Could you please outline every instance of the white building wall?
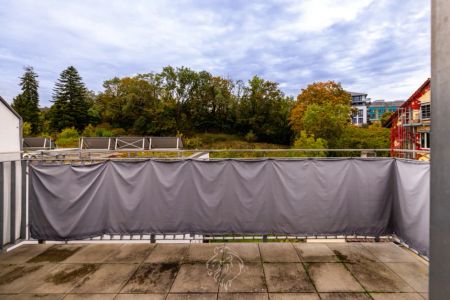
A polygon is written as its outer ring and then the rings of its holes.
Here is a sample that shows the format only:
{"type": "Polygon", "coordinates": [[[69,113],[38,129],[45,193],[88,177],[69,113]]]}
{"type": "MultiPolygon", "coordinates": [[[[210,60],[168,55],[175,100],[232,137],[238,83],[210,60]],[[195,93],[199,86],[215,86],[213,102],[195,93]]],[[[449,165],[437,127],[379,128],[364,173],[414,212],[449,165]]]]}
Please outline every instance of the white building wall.
{"type": "Polygon", "coordinates": [[[20,154],[21,148],[21,136],[20,119],[0,100],[0,161],[4,161],[17,160],[21,158],[20,154]]]}
{"type": "Polygon", "coordinates": [[[356,125],[360,125],[367,124],[367,106],[365,105],[353,105],[352,108],[356,109],[358,111],[362,110],[363,117],[362,124],[359,120],[359,118],[355,121],[354,122],[352,117],[352,124],[356,125]]]}
{"type": "Polygon", "coordinates": [[[21,120],[0,98],[0,163],[3,167],[2,182],[3,195],[0,195],[0,203],[3,207],[3,233],[3,245],[13,242],[20,237],[21,212],[22,194],[22,188],[21,151],[22,136],[21,131],[21,120]],[[15,228],[15,238],[11,242],[11,230],[12,200],[15,204],[15,223],[12,227],[15,228]],[[15,167],[15,176],[13,177],[12,170],[13,164],[15,167]],[[14,189],[14,197],[10,190],[14,189]],[[15,161],[14,165],[11,161],[15,161]]]}

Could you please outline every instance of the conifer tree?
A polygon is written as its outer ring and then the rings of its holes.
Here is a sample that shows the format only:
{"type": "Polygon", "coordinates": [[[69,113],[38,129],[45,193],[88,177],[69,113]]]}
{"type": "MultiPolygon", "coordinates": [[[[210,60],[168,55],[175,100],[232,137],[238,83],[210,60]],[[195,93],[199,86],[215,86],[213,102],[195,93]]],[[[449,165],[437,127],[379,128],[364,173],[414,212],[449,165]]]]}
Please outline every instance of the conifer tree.
{"type": "Polygon", "coordinates": [[[87,90],[83,82],[81,77],[75,67],[70,66],[62,72],[54,88],[53,99],[54,104],[52,106],[50,112],[50,126],[55,131],[60,131],[65,128],[74,127],[81,132],[88,123],[88,113],[89,107],[87,101],[87,90]]]}
{"type": "Polygon", "coordinates": [[[37,80],[38,76],[34,71],[32,66],[28,66],[24,68],[25,71],[20,80],[21,93],[14,98],[12,105],[13,109],[22,117],[23,121],[31,124],[31,134],[37,134],[39,130],[39,100],[38,89],[39,85],[37,80]]]}

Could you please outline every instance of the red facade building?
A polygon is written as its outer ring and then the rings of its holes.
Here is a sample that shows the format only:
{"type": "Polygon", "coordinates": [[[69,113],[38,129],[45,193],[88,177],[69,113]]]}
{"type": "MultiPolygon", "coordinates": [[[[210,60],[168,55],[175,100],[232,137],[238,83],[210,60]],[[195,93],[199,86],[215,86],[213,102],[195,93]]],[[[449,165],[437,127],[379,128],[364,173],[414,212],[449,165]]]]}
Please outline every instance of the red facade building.
{"type": "Polygon", "coordinates": [[[391,128],[391,156],[424,160],[429,160],[431,113],[430,79],[427,79],[398,109],[391,117],[385,126],[391,128]]]}

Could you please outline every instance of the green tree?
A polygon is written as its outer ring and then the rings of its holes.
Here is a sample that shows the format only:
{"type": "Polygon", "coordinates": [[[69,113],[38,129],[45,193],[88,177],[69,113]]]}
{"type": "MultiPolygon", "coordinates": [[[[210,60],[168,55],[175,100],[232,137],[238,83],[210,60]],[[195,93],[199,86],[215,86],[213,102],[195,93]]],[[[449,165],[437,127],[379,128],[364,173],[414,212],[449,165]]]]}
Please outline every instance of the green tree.
{"type": "MultiPolygon", "coordinates": [[[[328,146],[326,140],[319,138],[316,139],[313,134],[309,135],[303,130],[294,142],[293,147],[293,148],[300,149],[327,149],[328,146]]],[[[316,151],[312,152],[305,152],[296,154],[296,156],[305,157],[318,156],[322,157],[327,155],[324,151],[320,151],[314,152],[316,151]]]]}
{"type": "Polygon", "coordinates": [[[237,116],[238,129],[243,135],[251,131],[256,135],[258,141],[270,142],[280,144],[289,144],[292,135],[289,127],[288,118],[293,102],[291,98],[285,96],[283,92],[278,87],[277,83],[265,80],[255,75],[243,89],[242,97],[239,100],[237,116]]]}
{"type": "Polygon", "coordinates": [[[88,96],[88,92],[77,70],[72,66],[70,66],[63,71],[55,85],[53,97],[53,104],[50,110],[50,125],[53,131],[60,131],[65,128],[73,127],[81,132],[89,122],[89,117],[88,113],[89,109],[88,96]]]}
{"type": "Polygon", "coordinates": [[[32,128],[31,123],[27,122],[23,122],[22,131],[23,131],[23,135],[24,137],[28,137],[32,135],[32,128]]]}
{"type": "MultiPolygon", "coordinates": [[[[328,104],[328,107],[337,105],[350,107],[351,100],[351,96],[348,92],[344,91],[340,84],[332,81],[326,82],[319,82],[308,85],[306,89],[302,89],[302,91],[298,96],[295,105],[290,114],[289,120],[293,130],[298,135],[304,128],[304,118],[308,108],[311,105],[323,106],[328,104]]],[[[315,135],[321,137],[323,136],[315,135]]]]}
{"type": "Polygon", "coordinates": [[[20,80],[21,93],[14,98],[12,104],[13,109],[21,116],[24,122],[28,122],[31,126],[31,134],[37,134],[39,131],[39,97],[38,90],[39,84],[37,79],[38,75],[34,71],[32,66],[28,66],[24,68],[25,71],[20,80]]]}
{"type": "Polygon", "coordinates": [[[347,149],[389,149],[390,145],[390,129],[381,127],[381,124],[373,124],[365,128],[359,127],[351,125],[346,127],[336,145],[338,148],[347,149]]]}
{"type": "Polygon", "coordinates": [[[349,105],[334,105],[330,103],[320,105],[318,104],[310,104],[306,110],[302,119],[303,121],[302,127],[307,133],[326,140],[329,146],[333,148],[346,128],[349,124],[349,117],[351,109],[349,105]]]}

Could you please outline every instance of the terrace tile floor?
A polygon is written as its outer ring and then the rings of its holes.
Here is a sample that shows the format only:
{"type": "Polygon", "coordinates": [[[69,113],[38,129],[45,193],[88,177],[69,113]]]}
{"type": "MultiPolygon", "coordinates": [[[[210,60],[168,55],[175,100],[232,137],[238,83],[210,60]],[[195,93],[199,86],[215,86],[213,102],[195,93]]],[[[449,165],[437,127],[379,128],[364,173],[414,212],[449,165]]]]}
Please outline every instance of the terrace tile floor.
{"type": "Polygon", "coordinates": [[[428,266],[425,261],[410,251],[393,243],[316,243],[278,243],[174,244],[87,244],[23,245],[11,251],[0,254],[0,299],[106,299],[170,299],[283,299],[377,299],[427,299],[428,279],[428,266]]]}

